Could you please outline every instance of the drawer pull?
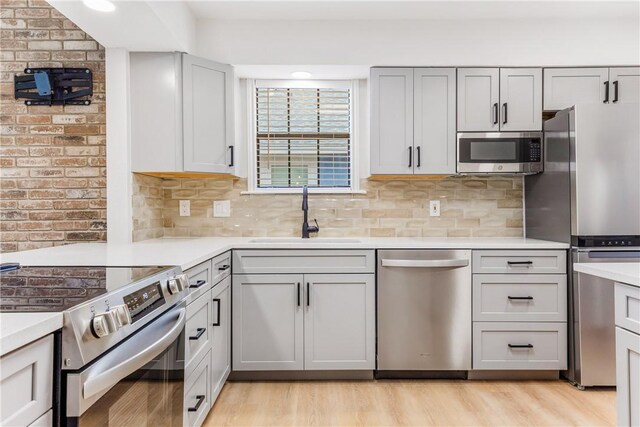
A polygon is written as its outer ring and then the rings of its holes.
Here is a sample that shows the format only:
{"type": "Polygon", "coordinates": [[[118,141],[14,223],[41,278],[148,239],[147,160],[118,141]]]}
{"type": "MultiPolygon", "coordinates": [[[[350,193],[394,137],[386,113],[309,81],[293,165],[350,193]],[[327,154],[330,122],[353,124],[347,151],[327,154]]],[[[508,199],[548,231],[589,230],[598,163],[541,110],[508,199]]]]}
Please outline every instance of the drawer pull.
{"type": "Polygon", "coordinates": [[[510,266],[529,266],[533,264],[533,262],[531,261],[507,261],[507,264],[510,266]]]}
{"type": "Polygon", "coordinates": [[[532,349],[534,346],[531,344],[508,344],[508,347],[512,349],[532,349]]]}
{"type": "Polygon", "coordinates": [[[230,265],[226,265],[226,264],[218,268],[219,271],[225,271],[229,269],[230,267],[230,265]]]}
{"type": "Polygon", "coordinates": [[[197,332],[195,336],[191,336],[190,335],[189,340],[197,340],[203,335],[206,330],[206,328],[197,328],[196,330],[197,332]]]}
{"type": "Polygon", "coordinates": [[[528,296],[518,297],[508,296],[508,299],[511,300],[521,300],[530,301],[534,299],[532,296],[528,296]]]}
{"type": "Polygon", "coordinates": [[[216,302],[217,312],[216,319],[217,319],[213,324],[212,322],[212,326],[220,326],[221,324],[221,317],[220,313],[221,307],[221,301],[219,298],[215,298],[212,300],[215,304],[216,302]]]}
{"type": "Polygon", "coordinates": [[[198,411],[198,410],[204,401],[206,396],[204,395],[197,395],[196,397],[197,401],[196,405],[193,407],[189,407],[188,410],[190,412],[194,412],[198,411]]]}
{"type": "Polygon", "coordinates": [[[194,283],[191,283],[189,286],[189,288],[199,288],[207,284],[206,280],[198,280],[194,283]]]}

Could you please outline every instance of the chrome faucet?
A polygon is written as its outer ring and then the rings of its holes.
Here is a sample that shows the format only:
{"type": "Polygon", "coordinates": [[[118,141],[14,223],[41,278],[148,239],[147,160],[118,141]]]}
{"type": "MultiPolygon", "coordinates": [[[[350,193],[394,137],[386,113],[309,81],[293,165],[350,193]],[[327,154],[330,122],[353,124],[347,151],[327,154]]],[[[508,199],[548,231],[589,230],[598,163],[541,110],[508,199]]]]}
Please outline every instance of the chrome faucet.
{"type": "Polygon", "coordinates": [[[319,227],[318,222],[314,218],[315,226],[309,226],[308,221],[308,189],[306,185],[303,188],[303,192],[302,209],[304,213],[304,217],[302,227],[302,238],[309,238],[309,233],[316,233],[319,231],[319,227]]]}

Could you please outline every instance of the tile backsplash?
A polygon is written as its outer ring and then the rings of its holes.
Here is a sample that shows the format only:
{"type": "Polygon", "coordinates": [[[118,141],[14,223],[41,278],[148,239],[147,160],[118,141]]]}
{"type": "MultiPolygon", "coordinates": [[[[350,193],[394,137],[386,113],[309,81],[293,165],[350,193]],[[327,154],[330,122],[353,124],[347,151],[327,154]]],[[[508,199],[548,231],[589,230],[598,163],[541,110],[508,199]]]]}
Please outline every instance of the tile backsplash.
{"type": "MultiPolygon", "coordinates": [[[[321,237],[517,237],[523,236],[523,220],[522,177],[484,177],[450,177],[439,179],[401,180],[362,180],[361,187],[367,194],[309,194],[309,219],[318,219],[321,237]],[[429,200],[441,200],[441,217],[429,217],[429,200]]],[[[272,195],[241,194],[247,189],[246,179],[194,179],[190,178],[162,179],[134,174],[134,241],[157,237],[244,236],[299,236],[302,222],[301,195],[278,194],[272,195]],[[231,216],[226,218],[213,217],[213,200],[231,200],[231,216]],[[179,217],[179,200],[191,200],[191,217],[179,217]]]]}

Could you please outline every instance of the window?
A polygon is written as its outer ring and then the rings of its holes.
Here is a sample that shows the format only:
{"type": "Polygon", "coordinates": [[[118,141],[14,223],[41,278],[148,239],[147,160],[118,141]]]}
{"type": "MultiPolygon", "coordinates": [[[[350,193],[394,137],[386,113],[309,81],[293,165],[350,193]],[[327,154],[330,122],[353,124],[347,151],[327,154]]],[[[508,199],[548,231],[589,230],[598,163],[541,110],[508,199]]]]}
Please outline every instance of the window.
{"type": "Polygon", "coordinates": [[[255,84],[255,148],[252,152],[255,167],[254,190],[258,192],[276,192],[299,188],[306,186],[327,191],[348,192],[354,190],[352,121],[353,111],[351,82],[317,82],[300,88],[298,82],[274,82],[255,84]]]}

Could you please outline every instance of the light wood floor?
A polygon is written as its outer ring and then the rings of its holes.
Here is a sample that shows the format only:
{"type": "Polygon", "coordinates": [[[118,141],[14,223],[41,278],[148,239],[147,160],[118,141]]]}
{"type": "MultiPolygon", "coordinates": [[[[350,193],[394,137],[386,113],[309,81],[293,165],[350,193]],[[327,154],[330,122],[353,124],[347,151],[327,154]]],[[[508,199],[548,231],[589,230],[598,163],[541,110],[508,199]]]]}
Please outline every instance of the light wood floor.
{"type": "Polygon", "coordinates": [[[445,380],[382,380],[376,381],[278,382],[233,382],[226,385],[203,425],[208,427],[215,426],[535,426],[615,426],[615,392],[612,388],[580,391],[563,381],[467,381],[445,380]]]}

